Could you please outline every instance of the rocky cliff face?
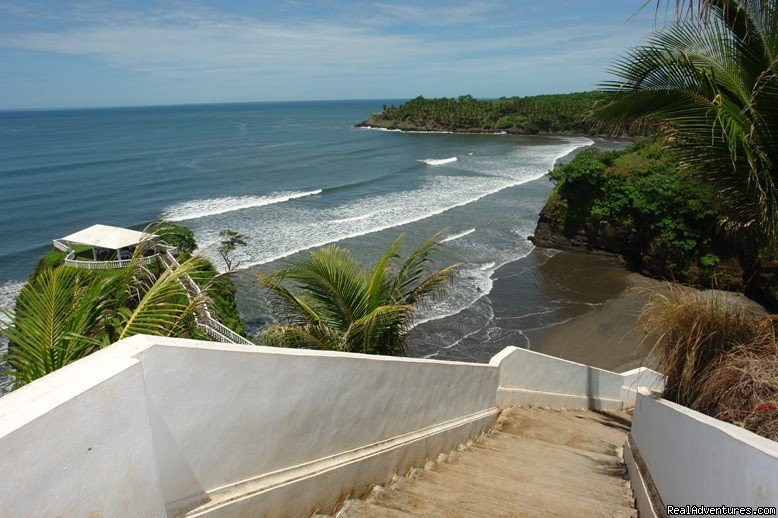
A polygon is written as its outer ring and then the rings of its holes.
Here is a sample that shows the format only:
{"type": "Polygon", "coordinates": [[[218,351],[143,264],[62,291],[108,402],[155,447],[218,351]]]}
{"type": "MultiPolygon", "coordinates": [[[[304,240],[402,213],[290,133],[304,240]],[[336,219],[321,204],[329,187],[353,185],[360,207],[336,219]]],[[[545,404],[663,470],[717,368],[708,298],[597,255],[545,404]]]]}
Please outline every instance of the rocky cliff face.
{"type": "Polygon", "coordinates": [[[778,312],[778,261],[750,261],[740,255],[742,251],[723,239],[715,249],[722,259],[717,266],[717,278],[705,280],[702,267],[693,264],[682,272],[676,271],[662,250],[645,249],[641,245],[640,236],[620,231],[617,227],[607,231],[590,224],[571,229],[565,227],[564,223],[554,216],[551,204],[547,203],[541,213],[533,235],[528,238],[534,245],[545,248],[593,254],[608,259],[651,277],[693,285],[718,288],[731,291],[742,292],[763,305],[771,312],[778,312]]]}
{"type": "Polygon", "coordinates": [[[627,264],[631,251],[627,243],[621,242],[617,239],[608,238],[592,232],[588,232],[586,228],[580,228],[565,231],[564,224],[553,216],[548,202],[540,214],[534,234],[527,238],[536,246],[571,251],[591,253],[612,260],[621,264],[627,264]]]}

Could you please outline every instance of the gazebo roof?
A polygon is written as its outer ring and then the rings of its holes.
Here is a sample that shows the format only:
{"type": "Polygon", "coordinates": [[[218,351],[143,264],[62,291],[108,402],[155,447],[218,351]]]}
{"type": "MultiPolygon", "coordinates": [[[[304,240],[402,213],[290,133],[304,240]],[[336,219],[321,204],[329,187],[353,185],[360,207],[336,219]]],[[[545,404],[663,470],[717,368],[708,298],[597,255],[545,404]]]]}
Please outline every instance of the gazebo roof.
{"type": "Polygon", "coordinates": [[[59,240],[75,244],[115,250],[135,245],[141,242],[158,237],[156,235],[118,227],[97,224],[62,238],[59,240]]]}

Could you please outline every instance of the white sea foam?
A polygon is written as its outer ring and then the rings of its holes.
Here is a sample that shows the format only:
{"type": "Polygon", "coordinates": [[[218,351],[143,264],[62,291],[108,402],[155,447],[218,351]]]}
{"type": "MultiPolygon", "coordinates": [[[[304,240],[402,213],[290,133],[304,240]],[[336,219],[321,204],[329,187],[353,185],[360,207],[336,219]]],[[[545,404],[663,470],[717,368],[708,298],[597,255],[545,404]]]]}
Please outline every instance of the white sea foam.
{"type": "Polygon", "coordinates": [[[5,312],[13,312],[18,295],[25,284],[25,282],[19,281],[8,281],[0,285],[0,307],[3,311],[0,311],[0,325],[6,322],[7,317],[5,316],[5,312]]]}
{"type": "Polygon", "coordinates": [[[402,133],[403,131],[404,130],[396,129],[392,129],[380,127],[366,126],[360,126],[359,129],[370,130],[380,131],[391,132],[398,132],[402,133]]]}
{"type": "MultiPolygon", "coordinates": [[[[546,174],[556,160],[579,147],[593,144],[590,139],[572,138],[560,143],[518,148],[514,154],[498,157],[480,156],[469,168],[481,173],[479,176],[441,175],[427,177],[422,185],[414,189],[358,198],[327,209],[320,209],[288,203],[280,203],[268,207],[228,212],[211,217],[198,219],[189,224],[204,249],[204,254],[218,260],[213,246],[219,241],[218,231],[223,228],[230,228],[248,236],[247,245],[237,250],[235,259],[241,261],[241,268],[272,262],[301,251],[419,221],[474,202],[493,193],[538,179],[546,174]]],[[[495,258],[487,255],[486,263],[495,258]]]]}
{"type": "Polygon", "coordinates": [[[422,309],[419,313],[415,325],[450,317],[472,307],[483,297],[490,295],[493,285],[492,274],[507,263],[524,258],[535,248],[526,238],[533,230],[533,225],[531,221],[528,226],[511,230],[517,235],[521,236],[520,247],[516,248],[515,243],[509,244],[504,250],[496,250],[492,244],[487,250],[483,249],[483,244],[473,243],[472,252],[475,256],[484,257],[488,255],[496,256],[497,261],[482,263],[469,264],[459,270],[449,295],[443,300],[422,309]]]}
{"type": "Polygon", "coordinates": [[[443,165],[449,163],[455,162],[458,160],[456,156],[442,159],[434,159],[430,158],[421,160],[417,160],[431,166],[443,165]]]}
{"type": "Polygon", "coordinates": [[[444,243],[453,241],[473,233],[474,231],[475,233],[475,228],[473,228],[454,234],[442,240],[441,239],[441,243],[444,243]]]}
{"type": "Polygon", "coordinates": [[[332,223],[341,223],[357,221],[361,220],[366,219],[372,216],[372,213],[369,213],[365,214],[355,216],[338,219],[336,219],[329,221],[332,223]]]}
{"type": "Polygon", "coordinates": [[[180,221],[189,220],[257,207],[281,203],[303,197],[320,194],[322,190],[315,190],[306,192],[278,192],[262,196],[249,195],[245,196],[227,197],[203,199],[184,202],[171,206],[163,212],[163,219],[171,221],[180,221]]]}

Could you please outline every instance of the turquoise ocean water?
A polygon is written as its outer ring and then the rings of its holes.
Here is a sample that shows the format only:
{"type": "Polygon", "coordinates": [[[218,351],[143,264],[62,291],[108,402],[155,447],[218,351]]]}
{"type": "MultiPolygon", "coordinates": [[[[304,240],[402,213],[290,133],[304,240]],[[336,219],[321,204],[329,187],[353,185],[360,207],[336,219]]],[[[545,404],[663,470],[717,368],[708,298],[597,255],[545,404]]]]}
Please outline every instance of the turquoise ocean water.
{"type": "Polygon", "coordinates": [[[587,138],[567,138],[404,133],[353,128],[354,124],[393,100],[321,102],[267,103],[54,111],[0,112],[0,303],[8,308],[39,256],[50,248],[50,241],[96,223],[139,228],[151,221],[166,218],[192,228],[205,254],[219,262],[212,249],[222,228],[231,228],[248,236],[248,245],[236,253],[242,270],[236,277],[241,312],[253,333],[273,319],[251,273],[276,267],[303,250],[338,241],[368,262],[382,253],[393,239],[403,232],[410,247],[440,229],[448,233],[437,260],[441,266],[461,262],[458,277],[446,297],[422,311],[409,353],[419,356],[483,361],[506,344],[526,345],[525,328],[553,324],[555,307],[564,302],[542,294],[536,278],[516,303],[510,315],[540,314],[521,325],[499,326],[500,311],[489,298],[500,268],[531,268],[546,261],[551,252],[535,251],[527,240],[551,187],[545,175],[557,159],[593,143],[587,138]]]}

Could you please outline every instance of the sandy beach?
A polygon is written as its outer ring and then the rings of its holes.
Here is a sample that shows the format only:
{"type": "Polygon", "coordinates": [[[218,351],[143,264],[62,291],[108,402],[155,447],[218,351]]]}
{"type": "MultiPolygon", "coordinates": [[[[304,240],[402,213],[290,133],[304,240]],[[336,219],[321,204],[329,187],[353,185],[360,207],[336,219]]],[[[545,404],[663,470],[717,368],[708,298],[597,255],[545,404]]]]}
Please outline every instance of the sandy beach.
{"type": "MultiPolygon", "coordinates": [[[[657,294],[667,294],[671,288],[690,290],[694,289],[658,280],[627,270],[621,266],[599,258],[568,252],[561,252],[550,259],[546,266],[550,272],[561,269],[567,272],[566,276],[571,282],[569,289],[576,290],[588,283],[596,283],[600,288],[593,292],[607,298],[600,303],[594,304],[565,322],[546,329],[537,330],[531,340],[530,348],[535,351],[617,372],[621,372],[644,365],[651,366],[650,352],[655,342],[655,337],[647,333],[640,321],[639,315],[651,296],[657,294]]],[[[718,297],[742,306],[756,315],[768,314],[762,306],[740,294],[715,290],[701,290],[703,296],[718,297]]]]}
{"type": "Polygon", "coordinates": [[[597,306],[591,311],[554,327],[532,347],[533,350],[558,357],[618,372],[622,372],[648,363],[647,356],[654,342],[644,329],[639,320],[639,315],[652,293],[667,291],[667,283],[649,278],[636,273],[624,272],[625,288],[621,293],[597,306]]]}

